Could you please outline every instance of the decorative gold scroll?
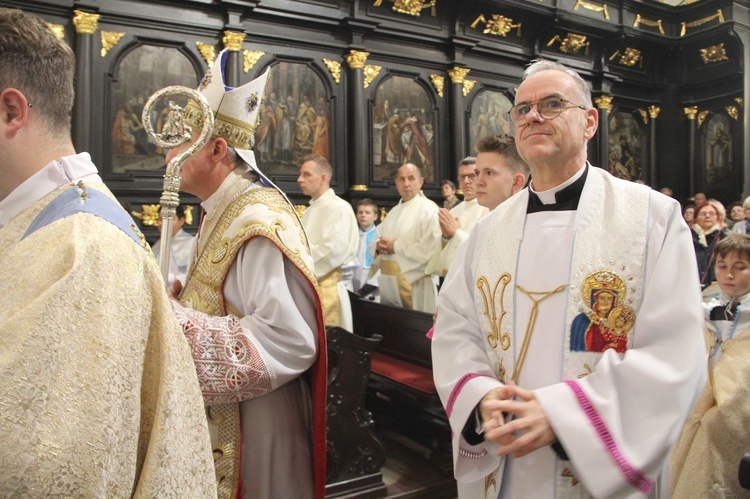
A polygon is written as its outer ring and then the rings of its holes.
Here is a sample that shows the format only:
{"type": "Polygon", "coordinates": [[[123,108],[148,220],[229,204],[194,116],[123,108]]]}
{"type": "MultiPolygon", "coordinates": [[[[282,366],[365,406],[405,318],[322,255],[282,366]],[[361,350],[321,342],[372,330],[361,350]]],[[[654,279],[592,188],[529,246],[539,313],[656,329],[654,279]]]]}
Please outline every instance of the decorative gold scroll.
{"type": "Polygon", "coordinates": [[[455,84],[458,83],[462,84],[465,78],[471,70],[469,68],[455,67],[447,71],[451,80],[451,82],[455,84]]]}
{"type": "Polygon", "coordinates": [[[74,24],[77,34],[93,34],[97,31],[98,21],[102,17],[98,14],[89,13],[79,10],[74,10],[73,24],[74,24]]]}
{"type": "Polygon", "coordinates": [[[698,115],[698,124],[699,128],[701,126],[708,115],[709,113],[709,111],[701,111],[698,115]]]}
{"type": "Polygon", "coordinates": [[[648,124],[648,114],[646,110],[642,109],[638,109],[638,111],[640,114],[643,120],[644,124],[648,124]]]}
{"type": "Polygon", "coordinates": [[[742,107],[744,106],[743,102],[743,98],[742,97],[738,97],[734,99],[738,104],[738,105],[742,107]]]}
{"type": "Polygon", "coordinates": [[[492,14],[492,18],[488,20],[483,14],[480,14],[478,18],[471,24],[471,28],[475,28],[479,22],[483,22],[486,25],[482,33],[505,37],[512,29],[517,28],[517,37],[521,37],[521,31],[522,23],[513,24],[513,19],[499,14],[492,14]]]}
{"type": "Polygon", "coordinates": [[[323,58],[323,61],[326,66],[331,74],[334,80],[337,84],[340,83],[341,73],[341,63],[337,61],[325,58],[323,58]]]}
{"type": "Polygon", "coordinates": [[[626,66],[631,67],[638,63],[638,62],[642,60],[642,55],[640,51],[634,48],[626,47],[623,52],[617,51],[610,56],[609,60],[612,60],[619,56],[619,63],[626,66]]]}
{"type": "Polygon", "coordinates": [[[585,54],[588,55],[588,48],[590,44],[587,40],[587,36],[571,33],[567,33],[564,39],[559,36],[561,35],[555,35],[547,44],[548,47],[553,45],[556,42],[560,42],[559,50],[567,54],[577,54],[581,49],[585,47],[585,54]]]}
{"type": "Polygon", "coordinates": [[[257,50],[253,50],[245,49],[243,52],[243,69],[244,73],[248,73],[251,68],[265,55],[264,51],[257,50]]]}
{"type": "Polygon", "coordinates": [[[245,33],[230,31],[224,31],[224,35],[222,41],[224,47],[234,52],[239,52],[242,48],[242,44],[246,36],[245,33]]]}
{"type": "Polygon", "coordinates": [[[59,40],[65,40],[65,28],[63,25],[48,23],[47,24],[50,29],[55,35],[59,40]]]}
{"type": "Polygon", "coordinates": [[[380,72],[382,68],[381,66],[373,65],[366,65],[364,68],[364,88],[367,88],[373,80],[377,77],[380,72]]]}
{"type": "Polygon", "coordinates": [[[605,110],[609,113],[611,113],[613,107],[612,104],[613,96],[606,95],[602,95],[602,96],[595,98],[594,101],[599,109],[605,110]]]}
{"type": "Polygon", "coordinates": [[[576,11],[581,7],[596,12],[603,12],[605,19],[610,20],[607,4],[598,5],[582,0],[577,0],[573,10],[576,11]]]}
{"type": "Polygon", "coordinates": [[[655,21],[644,18],[641,14],[637,14],[634,22],[632,27],[640,27],[640,23],[650,27],[657,27],[661,35],[666,35],[663,27],[663,23],[661,19],[655,21]]]}
{"type": "Polygon", "coordinates": [[[684,112],[688,119],[691,120],[695,120],[697,116],[698,111],[698,107],[697,106],[693,106],[691,107],[686,107],[684,108],[684,112]]]}
{"type": "MultiPolygon", "coordinates": [[[[425,1],[419,0],[390,0],[394,3],[392,10],[400,13],[415,16],[420,16],[422,9],[431,8],[431,14],[434,18],[436,15],[436,0],[425,1]]],[[[378,7],[381,5],[383,0],[375,0],[373,6],[378,7]]]]}
{"type": "Polygon", "coordinates": [[[435,89],[440,97],[443,97],[444,83],[445,79],[444,76],[439,75],[435,74],[430,74],[430,78],[435,89]]]}
{"type": "Polygon", "coordinates": [[[348,53],[350,54],[346,56],[346,60],[351,69],[360,69],[364,68],[367,57],[371,54],[369,52],[352,50],[348,53]]]}
{"type": "Polygon", "coordinates": [[[681,22],[681,31],[680,36],[683,37],[686,33],[688,28],[700,26],[704,24],[713,20],[718,19],[719,23],[720,24],[724,22],[724,18],[722,10],[718,8],[716,14],[694,21],[690,22],[681,22]]]}
{"type": "Polygon", "coordinates": [[[159,217],[160,204],[151,204],[149,205],[141,205],[142,208],[142,212],[131,211],[130,213],[133,217],[138,218],[143,226],[157,226],[159,217]]]}
{"type": "Polygon", "coordinates": [[[728,60],[724,46],[724,43],[719,43],[721,44],[700,49],[700,55],[703,61],[704,65],[707,64],[714,63],[725,60],[728,60]]]}
{"type": "Polygon", "coordinates": [[[739,114],[738,108],[735,106],[727,106],[725,109],[729,115],[730,116],[735,120],[738,120],[739,114]]]}
{"type": "Polygon", "coordinates": [[[476,83],[476,81],[474,80],[464,79],[462,85],[462,93],[464,97],[468,95],[472,90],[476,83]]]}
{"type": "Polygon", "coordinates": [[[200,42],[196,42],[196,45],[200,53],[206,62],[209,67],[211,66],[215,58],[216,54],[215,47],[212,45],[200,42]]]}
{"type": "Polygon", "coordinates": [[[122,32],[104,31],[100,32],[102,46],[101,51],[101,57],[104,58],[107,54],[121,39],[126,33],[122,32]]]}
{"type": "Polygon", "coordinates": [[[657,119],[660,112],[660,108],[654,105],[653,105],[648,108],[648,112],[651,119],[657,119]]]}

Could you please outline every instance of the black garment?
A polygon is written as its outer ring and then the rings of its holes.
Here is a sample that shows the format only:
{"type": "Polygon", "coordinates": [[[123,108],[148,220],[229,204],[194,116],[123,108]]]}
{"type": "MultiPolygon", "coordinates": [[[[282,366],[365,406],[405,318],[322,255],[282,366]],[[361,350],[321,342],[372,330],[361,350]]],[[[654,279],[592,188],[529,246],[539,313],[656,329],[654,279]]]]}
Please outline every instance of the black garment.
{"type": "Polygon", "coordinates": [[[713,257],[713,252],[715,247],[718,242],[726,237],[727,233],[719,229],[711,233],[704,235],[708,246],[704,247],[699,241],[699,235],[693,230],[691,230],[692,234],[694,248],[697,261],[701,286],[704,288],[716,280],[714,269],[714,265],[715,261],[713,257]]]}
{"type": "Polygon", "coordinates": [[[577,210],[578,203],[588,174],[589,165],[587,164],[583,173],[576,181],[555,193],[555,203],[545,205],[534,192],[529,189],[529,197],[527,210],[527,214],[546,211],[573,211],[577,210]]]}

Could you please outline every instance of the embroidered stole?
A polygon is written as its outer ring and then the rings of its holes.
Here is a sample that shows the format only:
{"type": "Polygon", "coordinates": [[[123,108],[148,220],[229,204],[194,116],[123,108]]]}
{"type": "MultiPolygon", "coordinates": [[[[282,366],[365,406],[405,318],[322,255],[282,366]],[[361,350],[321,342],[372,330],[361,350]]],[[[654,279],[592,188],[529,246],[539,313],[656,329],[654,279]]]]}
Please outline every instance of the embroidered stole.
{"type": "MultiPolygon", "coordinates": [[[[592,168],[583,191],[576,216],[572,261],[559,263],[570,267],[570,280],[569,285],[566,290],[565,345],[560,346],[563,359],[562,381],[579,379],[593,371],[603,352],[571,349],[571,330],[575,320],[586,326],[579,336],[603,338],[607,345],[622,345],[625,350],[632,342],[632,330],[641,301],[645,262],[650,188],[617,180],[603,170],[592,168]],[[598,317],[594,309],[599,292],[615,294],[614,305],[606,318],[598,317]],[[599,329],[591,331],[596,323],[599,329]]],[[[478,256],[474,296],[480,324],[485,340],[485,347],[494,373],[501,382],[509,381],[518,360],[529,317],[516,317],[518,258],[521,250],[529,191],[525,190],[504,203],[488,216],[493,218],[478,256]]],[[[570,465],[561,466],[558,459],[557,490],[559,497],[577,496],[582,489],[577,480],[570,480],[570,465]]],[[[498,469],[485,478],[485,497],[495,499],[499,491],[505,464],[503,459],[498,469]]]]}
{"type": "MultiPolygon", "coordinates": [[[[185,286],[180,295],[180,300],[192,308],[210,315],[227,315],[227,306],[223,293],[223,285],[229,270],[239,250],[253,237],[262,236],[272,241],[315,287],[312,259],[303,229],[292,208],[274,188],[252,188],[244,192],[251,184],[248,180],[238,179],[232,189],[236,193],[227,196],[229,204],[221,213],[218,219],[209,226],[205,238],[189,270],[185,286]],[[252,216],[242,216],[246,210],[252,210],[252,216]]],[[[218,495],[219,499],[234,499],[238,496],[241,474],[241,432],[239,403],[207,406],[207,417],[212,440],[218,495]]],[[[322,318],[318,316],[319,334],[324,337],[322,318]]],[[[320,351],[319,356],[325,366],[325,351],[320,351]]]]}

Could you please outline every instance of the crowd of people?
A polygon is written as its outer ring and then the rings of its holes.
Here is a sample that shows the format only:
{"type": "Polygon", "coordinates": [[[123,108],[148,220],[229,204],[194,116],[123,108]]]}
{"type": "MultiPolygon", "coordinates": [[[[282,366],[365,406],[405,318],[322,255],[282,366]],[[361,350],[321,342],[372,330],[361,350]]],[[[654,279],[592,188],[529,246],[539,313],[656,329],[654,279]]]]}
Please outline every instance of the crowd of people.
{"type": "MultiPolygon", "coordinates": [[[[182,164],[181,190],[200,198],[203,214],[195,239],[181,238],[182,212],[174,219],[175,259],[168,290],[145,238],[102,181],[88,153],[74,151],[70,135],[75,58],[38,16],[0,7],[0,250],[5,262],[0,274],[0,439],[0,495],[12,497],[163,497],[324,498],[326,470],[326,325],[352,328],[348,289],[361,298],[435,314],[432,347],[434,381],[452,429],[453,464],[460,498],[629,497],[742,497],[736,472],[741,456],[750,449],[746,377],[750,372],[750,199],[730,206],[729,217],[721,204],[698,193],[684,210],[669,196],[613,176],[589,163],[586,150],[600,123],[588,85],[576,71],[556,62],[535,60],[526,68],[509,115],[515,133],[482,137],[457,169],[463,201],[457,203],[449,183],[443,208],[426,197],[421,167],[405,162],[394,174],[400,201],[378,225],[379,207],[368,198],[353,208],[330,188],[333,167],[316,153],[302,158],[298,183],[311,202],[300,219],[286,196],[258,169],[252,149],[258,110],[245,105],[252,96],[261,101],[268,73],[237,89],[225,86],[226,51],[220,52],[199,87],[218,121],[208,142],[182,164]]],[[[201,118],[188,109],[184,119],[197,131],[201,118]]],[[[186,144],[166,152],[169,162],[188,148],[186,144]]]]}

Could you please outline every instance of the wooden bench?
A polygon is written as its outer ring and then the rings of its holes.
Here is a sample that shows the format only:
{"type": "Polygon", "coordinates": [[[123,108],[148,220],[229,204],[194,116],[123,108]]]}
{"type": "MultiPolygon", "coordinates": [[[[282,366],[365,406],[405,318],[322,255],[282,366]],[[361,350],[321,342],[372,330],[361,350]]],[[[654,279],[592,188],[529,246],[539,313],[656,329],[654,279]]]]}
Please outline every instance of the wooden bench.
{"type": "Polygon", "coordinates": [[[370,379],[366,405],[372,412],[378,428],[395,433],[406,439],[445,472],[451,472],[452,466],[450,428],[446,414],[438,396],[432,376],[431,340],[425,336],[432,325],[432,316],[426,313],[391,306],[360,299],[352,295],[351,299],[355,334],[367,338],[377,335],[382,336],[382,341],[373,347],[370,379]]]}

